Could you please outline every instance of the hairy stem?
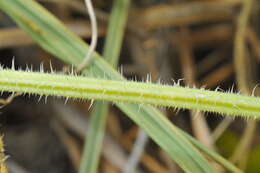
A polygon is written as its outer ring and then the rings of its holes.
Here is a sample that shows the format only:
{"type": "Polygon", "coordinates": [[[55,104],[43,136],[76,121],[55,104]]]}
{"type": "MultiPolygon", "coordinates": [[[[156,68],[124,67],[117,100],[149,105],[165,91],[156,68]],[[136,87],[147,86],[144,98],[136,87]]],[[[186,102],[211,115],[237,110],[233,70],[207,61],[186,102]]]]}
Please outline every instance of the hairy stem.
{"type": "Polygon", "coordinates": [[[260,117],[260,97],[255,97],[243,96],[237,94],[203,90],[204,89],[185,88],[178,85],[173,85],[173,86],[148,83],[144,83],[124,81],[116,81],[75,76],[70,75],[46,74],[39,72],[28,72],[2,69],[0,72],[0,91],[19,92],[43,95],[48,96],[61,96],[71,98],[104,100],[108,101],[119,102],[123,101],[144,104],[151,104],[161,106],[166,106],[180,108],[185,108],[213,112],[230,115],[236,115],[251,118],[256,118],[260,117]]]}

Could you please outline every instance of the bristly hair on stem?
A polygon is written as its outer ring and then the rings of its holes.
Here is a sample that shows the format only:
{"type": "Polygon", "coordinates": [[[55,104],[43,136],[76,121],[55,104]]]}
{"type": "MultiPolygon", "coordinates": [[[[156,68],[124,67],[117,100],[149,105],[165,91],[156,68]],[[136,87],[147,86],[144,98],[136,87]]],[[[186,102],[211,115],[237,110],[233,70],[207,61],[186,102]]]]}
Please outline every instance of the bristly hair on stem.
{"type": "Polygon", "coordinates": [[[160,106],[183,108],[192,109],[229,115],[240,116],[246,118],[260,118],[260,97],[244,96],[233,93],[226,93],[201,89],[182,87],[178,85],[163,85],[148,83],[129,81],[116,81],[110,80],[68,75],[41,73],[43,72],[35,72],[7,69],[0,69],[0,91],[17,92],[43,95],[48,96],[59,96],[67,98],[90,99],[105,100],[115,102],[131,102],[141,104],[150,104],[160,106]]]}

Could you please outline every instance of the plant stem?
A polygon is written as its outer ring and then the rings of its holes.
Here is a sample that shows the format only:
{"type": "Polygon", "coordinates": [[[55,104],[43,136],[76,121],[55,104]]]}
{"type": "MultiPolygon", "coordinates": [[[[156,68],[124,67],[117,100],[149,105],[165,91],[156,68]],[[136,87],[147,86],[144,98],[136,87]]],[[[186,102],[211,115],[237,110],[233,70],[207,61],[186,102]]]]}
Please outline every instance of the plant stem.
{"type": "Polygon", "coordinates": [[[100,79],[75,76],[70,76],[54,74],[46,74],[39,72],[28,72],[2,69],[0,72],[0,91],[18,92],[43,95],[48,96],[59,96],[71,98],[105,100],[115,102],[132,102],[142,104],[151,104],[159,106],[165,106],[179,108],[185,108],[213,112],[230,115],[236,115],[248,118],[260,118],[260,97],[254,97],[244,96],[232,93],[226,93],[214,91],[210,91],[202,89],[186,88],[175,85],[172,86],[148,83],[144,83],[129,81],[116,81],[100,79]]]}

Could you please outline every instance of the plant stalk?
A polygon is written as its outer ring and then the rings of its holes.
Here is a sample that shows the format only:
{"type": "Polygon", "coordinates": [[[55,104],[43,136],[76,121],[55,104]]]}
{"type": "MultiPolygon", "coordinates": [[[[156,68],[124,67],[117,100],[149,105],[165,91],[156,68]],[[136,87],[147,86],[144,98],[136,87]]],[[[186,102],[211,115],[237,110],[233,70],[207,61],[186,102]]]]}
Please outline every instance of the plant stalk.
{"type": "Polygon", "coordinates": [[[148,104],[178,108],[178,109],[183,108],[205,111],[248,118],[260,118],[260,97],[244,96],[232,93],[226,93],[215,91],[210,91],[202,89],[188,88],[182,87],[176,84],[172,86],[148,83],[144,83],[131,81],[117,81],[85,77],[69,75],[51,74],[47,74],[40,72],[19,71],[3,69],[0,72],[0,91],[19,92],[23,93],[36,94],[47,96],[59,96],[68,98],[91,99],[102,100],[116,102],[131,102],[141,104],[148,104]]]}

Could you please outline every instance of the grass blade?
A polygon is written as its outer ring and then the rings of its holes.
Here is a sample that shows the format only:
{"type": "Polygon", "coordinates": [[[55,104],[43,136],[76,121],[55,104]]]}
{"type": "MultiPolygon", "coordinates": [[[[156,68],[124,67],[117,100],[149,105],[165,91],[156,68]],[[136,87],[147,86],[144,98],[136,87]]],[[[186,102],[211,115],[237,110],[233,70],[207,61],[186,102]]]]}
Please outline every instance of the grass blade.
{"type": "Polygon", "coordinates": [[[80,173],[93,173],[97,172],[101,149],[102,146],[106,123],[106,116],[108,112],[108,107],[109,105],[100,101],[99,101],[95,103],[90,119],[90,126],[89,126],[87,134],[85,138],[85,141],[83,153],[80,165],[80,173]]]}
{"type": "MultiPolygon", "coordinates": [[[[109,105],[108,104],[100,101],[97,101],[94,105],[93,110],[90,117],[90,122],[89,133],[86,137],[84,149],[81,163],[80,168],[80,173],[93,173],[97,172],[100,155],[104,134],[109,105]]],[[[114,0],[113,5],[112,11],[110,16],[108,30],[103,55],[108,63],[110,63],[113,67],[117,66],[123,38],[123,31],[125,30],[125,26],[127,18],[128,10],[130,4],[129,0],[114,0]]]]}

